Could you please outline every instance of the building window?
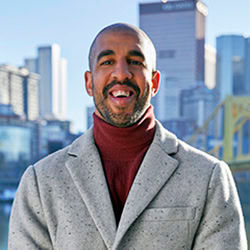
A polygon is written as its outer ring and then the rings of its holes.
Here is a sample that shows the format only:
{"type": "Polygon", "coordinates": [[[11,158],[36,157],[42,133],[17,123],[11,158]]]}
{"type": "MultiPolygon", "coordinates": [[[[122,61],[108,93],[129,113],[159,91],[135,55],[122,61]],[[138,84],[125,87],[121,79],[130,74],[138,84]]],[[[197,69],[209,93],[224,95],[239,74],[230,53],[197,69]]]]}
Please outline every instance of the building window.
{"type": "Polygon", "coordinates": [[[159,50],[157,55],[159,59],[168,58],[174,58],[176,53],[176,51],[174,50],[159,50]]]}

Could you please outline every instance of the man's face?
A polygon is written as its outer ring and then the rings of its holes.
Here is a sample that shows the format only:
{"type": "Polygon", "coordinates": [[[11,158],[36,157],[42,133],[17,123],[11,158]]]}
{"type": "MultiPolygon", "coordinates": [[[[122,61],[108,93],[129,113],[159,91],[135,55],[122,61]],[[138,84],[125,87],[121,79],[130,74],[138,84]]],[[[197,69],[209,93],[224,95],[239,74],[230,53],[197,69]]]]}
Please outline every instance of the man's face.
{"type": "Polygon", "coordinates": [[[95,109],[96,115],[107,122],[118,127],[126,127],[132,125],[140,119],[150,104],[151,97],[157,93],[159,82],[159,74],[157,71],[153,72],[152,63],[150,59],[151,52],[144,38],[144,40],[134,32],[128,31],[108,31],[98,37],[93,53],[92,72],[87,71],[85,74],[86,89],[89,95],[94,97],[95,109]]]}

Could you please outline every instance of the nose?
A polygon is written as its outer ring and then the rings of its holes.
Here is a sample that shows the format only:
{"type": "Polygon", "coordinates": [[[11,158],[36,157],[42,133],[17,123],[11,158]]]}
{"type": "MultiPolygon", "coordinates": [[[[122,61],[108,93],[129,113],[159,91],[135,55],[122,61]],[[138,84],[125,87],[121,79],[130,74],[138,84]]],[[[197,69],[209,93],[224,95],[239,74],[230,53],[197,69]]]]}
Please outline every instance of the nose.
{"type": "Polygon", "coordinates": [[[111,76],[116,80],[120,82],[123,82],[124,80],[131,79],[133,75],[129,68],[127,61],[123,60],[119,61],[114,65],[114,67],[111,76]]]}

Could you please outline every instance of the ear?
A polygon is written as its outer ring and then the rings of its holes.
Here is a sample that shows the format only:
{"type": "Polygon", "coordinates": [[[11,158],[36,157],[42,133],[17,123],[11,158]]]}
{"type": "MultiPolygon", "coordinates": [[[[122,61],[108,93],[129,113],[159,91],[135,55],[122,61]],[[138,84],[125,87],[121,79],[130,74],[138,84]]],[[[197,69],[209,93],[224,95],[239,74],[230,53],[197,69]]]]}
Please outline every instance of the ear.
{"type": "Polygon", "coordinates": [[[85,82],[85,87],[87,92],[89,96],[93,96],[92,83],[92,73],[90,71],[86,71],[84,74],[85,82]]]}
{"type": "Polygon", "coordinates": [[[152,74],[152,96],[155,96],[158,91],[160,83],[160,72],[158,71],[154,71],[152,74]]]}

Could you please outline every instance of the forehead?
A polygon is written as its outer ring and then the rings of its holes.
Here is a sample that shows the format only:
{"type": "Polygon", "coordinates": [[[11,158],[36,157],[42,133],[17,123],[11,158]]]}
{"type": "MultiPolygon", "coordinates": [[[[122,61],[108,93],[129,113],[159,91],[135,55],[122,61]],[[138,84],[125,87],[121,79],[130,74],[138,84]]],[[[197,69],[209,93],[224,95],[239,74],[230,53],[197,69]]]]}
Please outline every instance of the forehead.
{"type": "Polygon", "coordinates": [[[105,50],[111,50],[115,52],[115,54],[121,52],[125,52],[125,53],[131,50],[137,50],[143,53],[144,53],[146,41],[145,40],[141,35],[136,32],[132,31],[109,31],[102,34],[97,38],[94,50],[94,58],[96,58],[100,52],[104,51],[105,50]]]}

